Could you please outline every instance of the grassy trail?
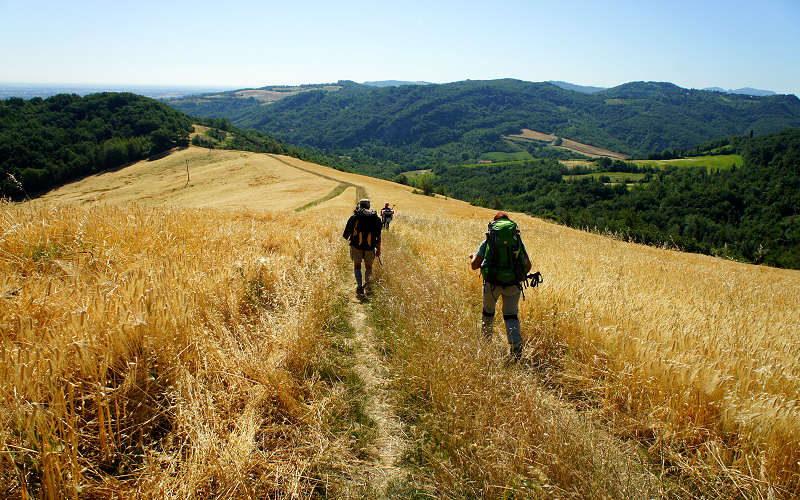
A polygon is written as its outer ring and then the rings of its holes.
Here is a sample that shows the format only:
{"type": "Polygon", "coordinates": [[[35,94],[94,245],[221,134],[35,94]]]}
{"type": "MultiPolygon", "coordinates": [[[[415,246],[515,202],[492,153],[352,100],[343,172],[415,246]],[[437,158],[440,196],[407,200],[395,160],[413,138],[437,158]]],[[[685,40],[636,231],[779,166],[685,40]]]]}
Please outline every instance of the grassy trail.
{"type": "Polygon", "coordinates": [[[297,208],[297,211],[302,211],[337,196],[348,187],[354,187],[356,191],[356,200],[367,197],[367,191],[363,186],[348,182],[344,182],[337,178],[319,173],[309,169],[300,166],[290,162],[278,155],[268,154],[268,156],[285,165],[298,170],[329,180],[340,183],[331,193],[313,202],[297,208]]]}
{"type": "Polygon", "coordinates": [[[368,306],[363,302],[352,300],[349,309],[349,321],[354,332],[356,344],[354,369],[364,383],[365,413],[374,421],[374,439],[370,447],[371,460],[365,464],[365,469],[362,474],[369,490],[380,499],[387,495],[387,488],[397,481],[403,482],[405,472],[398,464],[407,446],[401,423],[396,416],[392,394],[389,390],[392,378],[387,366],[380,357],[375,346],[376,341],[374,331],[368,321],[368,306]]]}
{"type": "MultiPolygon", "coordinates": [[[[591,331],[569,320],[585,305],[581,294],[562,295],[559,282],[546,278],[544,288],[527,291],[528,298],[521,306],[522,333],[526,342],[522,365],[507,366],[504,361],[508,349],[500,317],[496,319],[494,340],[482,343],[479,333],[481,299],[479,274],[469,269],[467,256],[481,240],[481,227],[468,222],[419,215],[395,224],[384,239],[385,276],[372,310],[382,352],[397,375],[394,389],[411,444],[405,461],[422,484],[409,486],[439,497],[565,496],[598,497],[778,497],[787,493],[768,480],[762,464],[761,473],[733,468],[718,460],[707,465],[685,437],[706,428],[673,427],[670,434],[657,427],[663,408],[655,404],[646,412],[636,408],[655,396],[625,378],[631,369],[624,365],[617,367],[613,345],[591,336],[591,331]],[[609,370],[592,372],[583,368],[607,363],[609,370]],[[614,400],[615,391],[621,391],[628,400],[614,400]]],[[[714,451],[714,435],[700,446],[714,451]]]]}
{"type": "Polygon", "coordinates": [[[568,402],[562,400],[557,390],[543,388],[533,368],[505,365],[507,345],[499,327],[492,343],[482,342],[478,333],[479,291],[452,285],[457,278],[441,260],[451,261],[459,257],[446,252],[434,257],[438,245],[426,240],[430,235],[420,219],[413,224],[397,225],[385,238],[385,275],[371,310],[381,351],[395,376],[392,387],[410,443],[403,463],[412,470],[411,480],[403,485],[405,495],[423,494],[441,498],[481,497],[500,498],[509,496],[660,497],[678,493],[673,486],[660,479],[652,465],[644,462],[633,443],[622,442],[568,402]]]}

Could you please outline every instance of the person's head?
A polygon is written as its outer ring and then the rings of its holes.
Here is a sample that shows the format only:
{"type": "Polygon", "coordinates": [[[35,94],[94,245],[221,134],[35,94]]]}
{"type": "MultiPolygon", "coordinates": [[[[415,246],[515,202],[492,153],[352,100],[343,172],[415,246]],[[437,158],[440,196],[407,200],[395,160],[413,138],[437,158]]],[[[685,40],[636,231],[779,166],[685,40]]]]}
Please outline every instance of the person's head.
{"type": "Polygon", "coordinates": [[[360,199],[358,203],[358,208],[369,209],[370,207],[370,200],[368,199],[360,199]]]}
{"type": "Polygon", "coordinates": [[[389,203],[387,203],[389,202],[385,203],[385,208],[389,208],[389,203]]]}
{"type": "Polygon", "coordinates": [[[498,212],[494,217],[494,219],[492,220],[507,219],[509,218],[507,213],[503,212],[498,212]]]}

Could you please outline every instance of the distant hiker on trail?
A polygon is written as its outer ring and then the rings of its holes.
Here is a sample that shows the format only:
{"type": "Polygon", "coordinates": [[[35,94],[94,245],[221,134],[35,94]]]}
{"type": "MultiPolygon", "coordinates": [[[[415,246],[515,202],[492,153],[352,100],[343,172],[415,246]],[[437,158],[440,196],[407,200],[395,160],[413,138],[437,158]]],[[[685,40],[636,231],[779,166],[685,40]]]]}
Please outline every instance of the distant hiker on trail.
{"type": "Polygon", "coordinates": [[[389,225],[391,221],[394,214],[394,210],[390,207],[388,201],[381,210],[381,217],[384,229],[389,229],[389,225]]]}
{"type": "Polygon", "coordinates": [[[354,272],[357,285],[357,295],[364,296],[365,288],[369,290],[371,286],[372,263],[375,257],[380,257],[381,249],[381,236],[382,222],[375,211],[370,210],[370,201],[366,199],[361,199],[355,209],[353,214],[348,220],[343,234],[344,238],[349,239],[350,251],[350,256],[354,264],[354,272]],[[361,263],[363,259],[366,270],[362,284],[361,263]]]}
{"type": "Polygon", "coordinates": [[[518,312],[518,306],[523,284],[526,280],[527,274],[531,268],[530,261],[516,225],[503,211],[495,215],[484,240],[475,254],[470,255],[472,270],[480,269],[484,279],[483,290],[482,333],[486,339],[491,339],[496,303],[499,297],[503,296],[502,310],[507,336],[510,346],[510,353],[514,360],[520,360],[522,351],[522,342],[518,312]]]}

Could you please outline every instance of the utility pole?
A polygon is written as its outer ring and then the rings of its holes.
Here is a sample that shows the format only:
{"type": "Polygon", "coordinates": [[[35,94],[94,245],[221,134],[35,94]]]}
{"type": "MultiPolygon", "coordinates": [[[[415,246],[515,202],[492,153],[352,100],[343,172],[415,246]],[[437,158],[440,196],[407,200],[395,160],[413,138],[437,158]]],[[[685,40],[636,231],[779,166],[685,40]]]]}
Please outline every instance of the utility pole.
{"type": "Polygon", "coordinates": [[[189,183],[189,172],[188,159],[186,159],[186,168],[187,178],[185,187],[188,187],[189,183]]]}

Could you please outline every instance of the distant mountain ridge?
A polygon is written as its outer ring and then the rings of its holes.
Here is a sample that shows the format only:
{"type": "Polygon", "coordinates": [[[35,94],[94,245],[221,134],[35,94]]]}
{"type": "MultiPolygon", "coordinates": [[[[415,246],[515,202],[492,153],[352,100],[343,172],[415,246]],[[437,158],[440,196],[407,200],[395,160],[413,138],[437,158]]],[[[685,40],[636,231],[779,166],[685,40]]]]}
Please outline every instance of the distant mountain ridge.
{"type": "Polygon", "coordinates": [[[379,87],[395,86],[408,85],[430,85],[430,82],[420,81],[412,81],[390,80],[385,80],[381,81],[366,81],[362,83],[365,85],[379,87]]]}
{"type": "Polygon", "coordinates": [[[47,84],[25,83],[6,83],[0,82],[0,99],[15,97],[26,99],[38,97],[45,98],[60,94],[76,94],[82,96],[105,92],[128,92],[156,99],[164,99],[181,97],[196,94],[225,91],[223,87],[215,86],[204,86],[152,85],[122,85],[80,84],[47,84]]]}
{"type": "Polygon", "coordinates": [[[720,92],[730,94],[737,94],[755,96],[766,96],[777,95],[775,91],[757,89],[750,87],[745,87],[738,89],[724,89],[720,87],[709,87],[702,90],[720,92]]]}
{"type": "Polygon", "coordinates": [[[586,86],[574,84],[568,82],[560,81],[553,81],[551,80],[546,82],[566,90],[572,90],[578,92],[589,94],[593,94],[607,89],[606,87],[586,86]]]}
{"type": "MultiPolygon", "coordinates": [[[[749,87],[745,87],[737,89],[726,89],[719,87],[707,87],[700,90],[726,93],[729,94],[737,94],[755,96],[764,96],[779,95],[775,92],[770,90],[765,90],[749,87]]],[[[572,90],[583,93],[594,94],[608,89],[607,87],[585,86],[562,81],[553,81],[551,80],[547,82],[566,90],[572,90]]]]}

